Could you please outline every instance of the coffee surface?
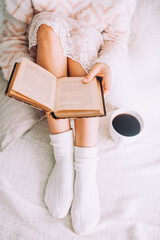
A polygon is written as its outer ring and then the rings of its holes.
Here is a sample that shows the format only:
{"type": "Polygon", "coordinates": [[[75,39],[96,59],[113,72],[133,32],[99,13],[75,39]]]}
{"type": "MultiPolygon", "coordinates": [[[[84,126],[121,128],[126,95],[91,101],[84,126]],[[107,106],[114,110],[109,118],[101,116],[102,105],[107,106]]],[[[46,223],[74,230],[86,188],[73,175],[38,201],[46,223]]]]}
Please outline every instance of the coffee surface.
{"type": "Polygon", "coordinates": [[[133,116],[129,114],[120,114],[118,115],[113,119],[112,124],[114,128],[119,134],[130,137],[130,136],[134,136],[138,134],[140,131],[140,127],[141,129],[139,121],[133,116]]]}

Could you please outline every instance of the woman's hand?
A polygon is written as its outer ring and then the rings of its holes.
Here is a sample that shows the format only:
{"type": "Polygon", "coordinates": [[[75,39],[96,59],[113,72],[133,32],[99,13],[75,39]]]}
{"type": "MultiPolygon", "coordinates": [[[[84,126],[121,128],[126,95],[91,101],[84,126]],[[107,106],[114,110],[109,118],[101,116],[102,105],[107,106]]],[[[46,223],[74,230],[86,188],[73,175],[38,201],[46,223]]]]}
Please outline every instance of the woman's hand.
{"type": "Polygon", "coordinates": [[[102,77],[102,86],[104,95],[109,93],[109,92],[111,89],[112,76],[111,75],[111,69],[104,63],[100,63],[102,62],[94,64],[92,68],[88,74],[87,74],[83,80],[83,83],[88,83],[92,81],[94,77],[102,77]]]}

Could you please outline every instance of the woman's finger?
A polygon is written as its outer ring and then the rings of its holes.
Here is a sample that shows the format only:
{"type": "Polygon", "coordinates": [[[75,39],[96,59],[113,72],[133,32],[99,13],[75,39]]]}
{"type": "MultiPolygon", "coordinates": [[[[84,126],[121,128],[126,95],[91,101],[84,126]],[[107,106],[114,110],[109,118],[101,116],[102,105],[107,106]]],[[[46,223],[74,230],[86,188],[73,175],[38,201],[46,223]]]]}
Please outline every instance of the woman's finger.
{"type": "Polygon", "coordinates": [[[83,80],[84,83],[87,83],[93,80],[94,77],[99,73],[100,67],[98,64],[95,64],[88,74],[87,74],[83,80]]]}

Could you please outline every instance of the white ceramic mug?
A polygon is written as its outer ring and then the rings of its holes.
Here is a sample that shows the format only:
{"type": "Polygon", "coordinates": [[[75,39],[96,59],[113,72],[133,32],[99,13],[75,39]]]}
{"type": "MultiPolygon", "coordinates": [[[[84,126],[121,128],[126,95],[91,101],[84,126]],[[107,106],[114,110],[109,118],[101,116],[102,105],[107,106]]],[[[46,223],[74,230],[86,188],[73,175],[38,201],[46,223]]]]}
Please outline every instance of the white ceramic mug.
{"type": "Polygon", "coordinates": [[[138,113],[135,111],[123,108],[121,108],[116,110],[112,113],[112,114],[110,118],[109,125],[109,131],[110,135],[115,142],[120,146],[122,146],[126,144],[128,144],[134,141],[141,135],[144,125],[143,119],[142,118],[139,113],[138,113]],[[131,136],[126,136],[121,134],[117,132],[113,126],[113,121],[116,116],[120,115],[123,114],[128,114],[136,118],[138,121],[140,125],[140,130],[138,134],[131,136]]]}

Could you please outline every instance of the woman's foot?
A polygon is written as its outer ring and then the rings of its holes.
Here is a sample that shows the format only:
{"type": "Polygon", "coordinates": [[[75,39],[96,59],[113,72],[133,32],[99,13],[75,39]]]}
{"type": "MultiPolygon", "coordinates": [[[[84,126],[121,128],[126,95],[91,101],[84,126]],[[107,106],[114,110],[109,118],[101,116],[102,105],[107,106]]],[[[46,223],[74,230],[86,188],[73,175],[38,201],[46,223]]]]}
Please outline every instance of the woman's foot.
{"type": "Polygon", "coordinates": [[[96,174],[97,163],[98,157],[97,158],[98,152],[98,151],[97,147],[86,148],[80,147],[76,147],[75,145],[75,165],[76,175],[74,189],[74,198],[71,210],[72,223],[73,227],[74,230],[77,234],[82,235],[86,234],[92,231],[98,222],[100,217],[100,209],[99,194],[97,185],[96,174]]]}
{"type": "Polygon", "coordinates": [[[71,128],[70,130],[62,133],[56,134],[50,134],[51,144],[52,146],[53,144],[53,149],[55,161],[55,165],[48,179],[48,180],[45,191],[44,199],[45,203],[48,208],[51,215],[58,218],[64,218],[67,214],[70,208],[73,198],[73,183],[74,179],[73,156],[73,131],[71,128]]]}

